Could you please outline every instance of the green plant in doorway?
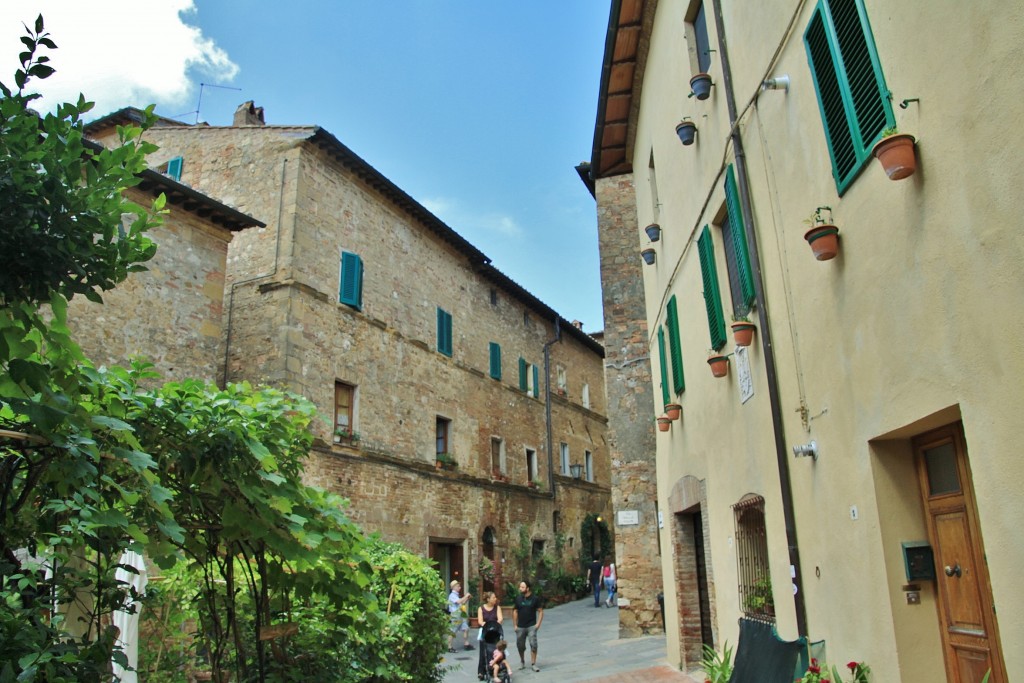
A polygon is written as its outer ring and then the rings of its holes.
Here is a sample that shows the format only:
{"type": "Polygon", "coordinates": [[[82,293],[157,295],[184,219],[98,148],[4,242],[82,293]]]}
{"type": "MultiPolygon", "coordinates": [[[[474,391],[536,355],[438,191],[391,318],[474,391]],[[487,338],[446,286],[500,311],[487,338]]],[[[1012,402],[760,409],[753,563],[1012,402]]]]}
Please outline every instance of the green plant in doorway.
{"type": "Polygon", "coordinates": [[[721,653],[717,652],[713,647],[705,644],[703,647],[702,667],[705,673],[706,679],[706,683],[728,683],[732,673],[732,650],[726,642],[721,653]]]}

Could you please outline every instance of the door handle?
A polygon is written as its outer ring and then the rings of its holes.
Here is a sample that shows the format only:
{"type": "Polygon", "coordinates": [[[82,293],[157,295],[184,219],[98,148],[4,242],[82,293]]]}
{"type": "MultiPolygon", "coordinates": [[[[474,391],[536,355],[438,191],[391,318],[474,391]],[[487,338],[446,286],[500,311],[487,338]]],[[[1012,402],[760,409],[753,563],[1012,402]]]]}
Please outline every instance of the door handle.
{"type": "Polygon", "coordinates": [[[951,567],[947,565],[944,568],[944,572],[947,577],[954,577],[960,578],[962,574],[962,569],[958,563],[951,567]]]}

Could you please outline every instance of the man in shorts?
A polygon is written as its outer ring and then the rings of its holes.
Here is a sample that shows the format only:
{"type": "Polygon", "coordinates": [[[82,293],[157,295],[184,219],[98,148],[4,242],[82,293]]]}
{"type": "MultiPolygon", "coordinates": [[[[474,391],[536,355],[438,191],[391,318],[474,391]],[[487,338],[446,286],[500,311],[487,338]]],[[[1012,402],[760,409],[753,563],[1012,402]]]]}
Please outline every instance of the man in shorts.
{"type": "Polygon", "coordinates": [[[532,593],[532,588],[528,580],[523,580],[519,585],[520,594],[516,599],[513,611],[513,624],[516,634],[517,649],[519,653],[521,665],[520,669],[526,669],[525,656],[526,643],[529,641],[531,652],[531,665],[534,672],[541,671],[537,665],[537,633],[543,621],[543,607],[540,598],[532,593]]]}

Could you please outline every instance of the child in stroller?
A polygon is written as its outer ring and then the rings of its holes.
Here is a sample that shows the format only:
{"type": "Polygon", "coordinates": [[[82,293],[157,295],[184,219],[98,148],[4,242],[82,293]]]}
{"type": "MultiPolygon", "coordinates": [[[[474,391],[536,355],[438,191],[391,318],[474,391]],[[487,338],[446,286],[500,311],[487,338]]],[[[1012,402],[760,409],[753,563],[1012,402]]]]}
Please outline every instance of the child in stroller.
{"type": "Polygon", "coordinates": [[[478,680],[484,680],[491,677],[491,668],[490,663],[498,644],[503,638],[503,630],[501,624],[495,621],[486,621],[482,627],[480,637],[480,662],[478,674],[478,680]]]}
{"type": "Polygon", "coordinates": [[[511,668],[506,656],[507,643],[504,639],[497,641],[489,666],[491,673],[493,683],[511,683],[511,668]]]}

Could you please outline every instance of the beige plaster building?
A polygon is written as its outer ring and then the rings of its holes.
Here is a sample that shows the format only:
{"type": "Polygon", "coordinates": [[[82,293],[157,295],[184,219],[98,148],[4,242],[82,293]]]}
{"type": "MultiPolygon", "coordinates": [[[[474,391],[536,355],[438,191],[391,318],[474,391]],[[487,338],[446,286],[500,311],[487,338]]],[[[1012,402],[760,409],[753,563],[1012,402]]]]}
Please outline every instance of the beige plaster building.
{"type": "MultiPolygon", "coordinates": [[[[611,469],[605,437],[606,413],[601,342],[566,320],[492,265],[491,260],[321,127],[264,125],[263,111],[249,103],[239,108],[232,127],[193,126],[165,119],[144,135],[161,149],[149,159],[153,167],[266,222],[236,235],[227,254],[223,349],[227,380],[277,384],[304,395],[318,405],[317,438],[306,478],[351,500],[350,517],[363,528],[436,559],[446,581],[458,577],[479,595],[478,562],[485,555],[496,562],[495,588],[521,578],[511,565],[524,528],[527,553],[562,554],[565,569],[578,570],[578,556],[594,540],[580,535],[600,515],[609,516],[611,469]]],[[[90,124],[89,134],[102,141],[137,113],[127,108],[90,124]]]]}
{"type": "Polygon", "coordinates": [[[978,683],[991,668],[991,682],[1024,679],[1024,619],[1018,591],[1024,579],[1024,545],[1018,533],[1024,476],[1013,430],[1023,405],[1024,352],[1015,341],[1024,295],[1024,238],[1014,197],[1022,180],[1020,135],[1024,13],[1003,3],[903,2],[828,0],[753,3],[730,0],[613,0],[591,171],[603,231],[631,229],[635,262],[645,248],[654,262],[642,268],[655,414],[681,403],[683,416],[657,435],[657,496],[670,658],[688,670],[698,669],[702,644],[737,646],[740,618],[771,622],[783,639],[823,640],[828,662],[867,661],[874,681],[978,683]],[[871,151],[891,126],[916,137],[916,173],[891,181],[871,151]],[[838,256],[817,261],[804,237],[815,214],[838,227],[838,256]],[[758,328],[751,347],[737,347],[728,324],[732,317],[747,316],[758,328]],[[728,354],[728,375],[715,378],[706,362],[710,354],[728,354]],[[696,126],[695,142],[683,144],[676,125],[686,118],[696,126]],[[699,72],[711,77],[709,96],[700,91],[699,72]],[[644,228],[661,227],[655,242],[644,228]],[[621,210],[629,194],[633,212],[621,210]]]}

